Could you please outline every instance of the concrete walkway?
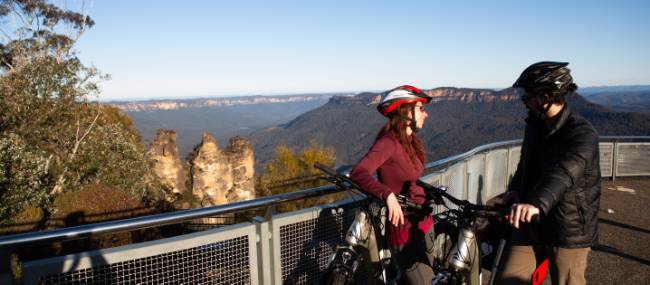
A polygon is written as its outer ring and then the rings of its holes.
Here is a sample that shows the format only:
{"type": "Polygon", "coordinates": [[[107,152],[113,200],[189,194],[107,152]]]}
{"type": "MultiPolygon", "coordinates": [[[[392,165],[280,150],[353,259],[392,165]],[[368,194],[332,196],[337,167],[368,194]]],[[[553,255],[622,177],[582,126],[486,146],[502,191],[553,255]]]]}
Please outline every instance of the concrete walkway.
{"type": "Polygon", "coordinates": [[[593,247],[589,257],[589,262],[587,272],[587,277],[589,284],[650,284],[650,178],[621,178],[614,181],[603,181],[599,220],[600,237],[598,245],[593,247]]]}

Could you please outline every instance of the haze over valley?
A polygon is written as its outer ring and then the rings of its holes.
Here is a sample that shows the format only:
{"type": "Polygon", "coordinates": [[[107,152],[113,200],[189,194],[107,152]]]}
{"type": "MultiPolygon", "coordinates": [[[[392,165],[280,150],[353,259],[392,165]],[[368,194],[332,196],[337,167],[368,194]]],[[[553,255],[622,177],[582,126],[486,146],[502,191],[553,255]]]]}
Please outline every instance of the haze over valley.
{"type": "Polygon", "coordinates": [[[177,134],[177,141],[181,157],[185,157],[195,145],[201,142],[203,132],[210,132],[223,147],[230,137],[237,135],[247,135],[254,130],[284,123],[293,119],[303,113],[325,104],[332,95],[347,95],[348,93],[331,93],[327,94],[311,94],[276,96],[257,96],[193,99],[133,101],[129,102],[110,102],[108,103],[121,109],[131,116],[140,132],[146,144],[151,144],[157,129],[168,129],[175,130],[177,134]]]}
{"type": "MultiPolygon", "coordinates": [[[[150,142],[158,129],[169,129],[177,131],[177,141],[181,157],[185,157],[201,140],[203,132],[211,133],[222,146],[233,136],[239,135],[250,139],[255,152],[256,168],[260,167],[274,156],[276,147],[283,144],[299,150],[313,140],[325,146],[334,146],[339,164],[352,164],[367,150],[384,120],[375,110],[378,93],[367,92],[355,95],[348,93],[311,94],[278,96],[263,96],[141,101],[137,102],[111,102],[131,116],[146,142],[150,142]]],[[[426,107],[430,116],[420,134],[426,144],[429,161],[466,151],[481,144],[497,141],[521,138],[523,133],[525,110],[515,90],[509,88],[501,90],[442,87],[426,91],[435,97],[434,102],[426,107]]],[[[650,135],[650,117],[647,110],[639,106],[650,105],[650,86],[618,86],[614,87],[591,87],[579,89],[579,94],[569,98],[570,106],[588,118],[602,135],[650,135]]]]}

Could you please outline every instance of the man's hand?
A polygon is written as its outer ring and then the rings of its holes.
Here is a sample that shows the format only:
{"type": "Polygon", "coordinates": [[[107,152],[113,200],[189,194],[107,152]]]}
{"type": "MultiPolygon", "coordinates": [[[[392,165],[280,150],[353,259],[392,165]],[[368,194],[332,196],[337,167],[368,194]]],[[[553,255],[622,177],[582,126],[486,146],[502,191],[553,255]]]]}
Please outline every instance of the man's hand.
{"type": "Polygon", "coordinates": [[[509,219],[510,224],[514,226],[517,229],[519,229],[519,222],[524,222],[529,223],[534,215],[540,215],[540,210],[536,206],[529,204],[518,204],[514,203],[511,207],[509,219]]]}
{"type": "Polygon", "coordinates": [[[388,209],[388,217],[390,222],[395,226],[399,224],[403,224],[404,222],[404,215],[403,215],[401,207],[396,197],[393,193],[389,194],[389,195],[386,200],[386,204],[388,209]]]}

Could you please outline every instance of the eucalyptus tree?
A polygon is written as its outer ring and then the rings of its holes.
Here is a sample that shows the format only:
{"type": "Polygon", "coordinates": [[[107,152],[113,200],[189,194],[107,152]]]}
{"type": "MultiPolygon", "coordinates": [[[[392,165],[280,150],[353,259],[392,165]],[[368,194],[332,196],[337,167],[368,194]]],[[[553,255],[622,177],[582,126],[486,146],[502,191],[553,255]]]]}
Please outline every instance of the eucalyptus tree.
{"type": "Polygon", "coordinates": [[[76,54],[75,43],[96,23],[87,15],[82,3],[76,10],[67,10],[42,0],[0,0],[0,202],[0,218],[12,217],[25,205],[37,205],[49,213],[55,210],[50,207],[52,200],[59,194],[98,184],[106,185],[131,192],[134,196],[145,197],[155,180],[151,173],[145,147],[140,142],[140,136],[128,117],[114,108],[98,104],[100,82],[110,79],[107,75],[100,73],[96,67],[83,64],[76,54]]]}

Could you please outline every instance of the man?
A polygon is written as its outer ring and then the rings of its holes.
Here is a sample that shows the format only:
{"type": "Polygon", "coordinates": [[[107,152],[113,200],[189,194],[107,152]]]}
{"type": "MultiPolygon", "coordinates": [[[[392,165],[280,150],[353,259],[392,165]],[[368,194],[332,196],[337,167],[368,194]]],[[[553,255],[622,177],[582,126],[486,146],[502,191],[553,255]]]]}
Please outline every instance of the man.
{"type": "Polygon", "coordinates": [[[565,62],[538,62],[526,68],[512,87],[524,89],[522,100],[528,110],[524,140],[522,145],[520,162],[504,197],[505,203],[512,203],[509,221],[514,228],[509,250],[506,254],[499,284],[530,284],[531,276],[537,264],[545,259],[549,258],[549,272],[553,284],[586,284],[585,275],[588,253],[598,236],[597,219],[601,188],[599,158],[598,135],[591,124],[568,107],[566,97],[578,89],[565,62]],[[536,214],[541,217],[539,224],[531,221],[536,214]]]}

